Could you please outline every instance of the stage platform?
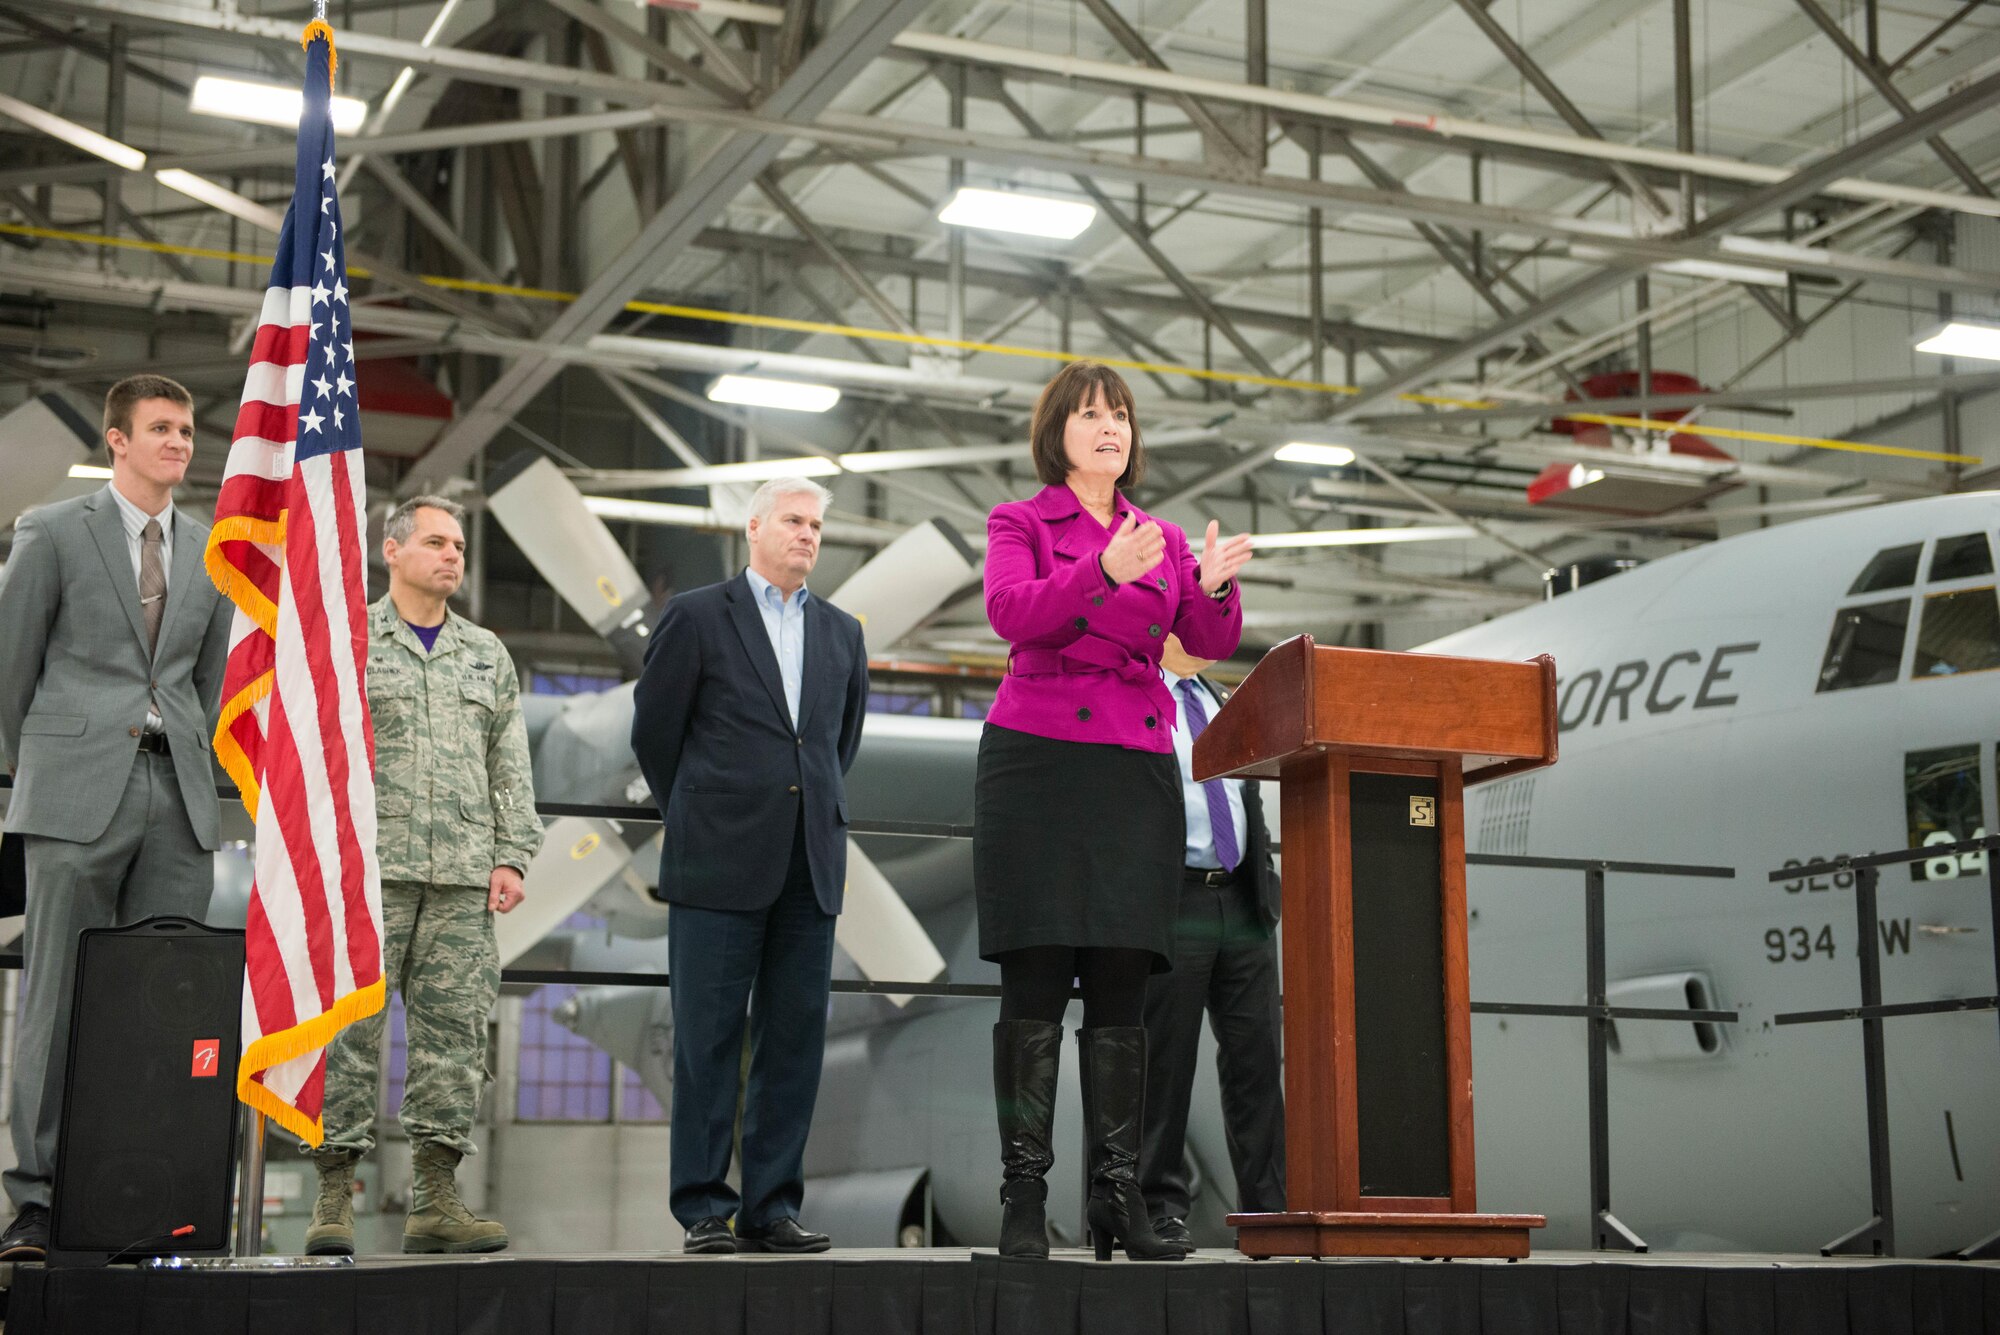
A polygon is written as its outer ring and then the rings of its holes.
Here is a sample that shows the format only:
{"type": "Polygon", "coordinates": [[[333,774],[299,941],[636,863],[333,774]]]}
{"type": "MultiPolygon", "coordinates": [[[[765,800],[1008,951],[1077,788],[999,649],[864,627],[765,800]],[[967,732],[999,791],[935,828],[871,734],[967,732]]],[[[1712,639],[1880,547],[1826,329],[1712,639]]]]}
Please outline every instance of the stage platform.
{"type": "Polygon", "coordinates": [[[1677,1254],[1639,1257],[1548,1251],[1524,1261],[1246,1261],[1232,1252],[1205,1252],[1178,1264],[1094,1263],[1085,1251],[1058,1251],[1050,1262],[1004,1261],[991,1252],[937,1249],[840,1252],[811,1258],[669,1256],[368,1258],[352,1263],[262,1261],[181,1269],[15,1270],[5,1328],[8,1335],[725,1335],[1352,1335],[2000,1335],[2000,1264],[1677,1254]]]}

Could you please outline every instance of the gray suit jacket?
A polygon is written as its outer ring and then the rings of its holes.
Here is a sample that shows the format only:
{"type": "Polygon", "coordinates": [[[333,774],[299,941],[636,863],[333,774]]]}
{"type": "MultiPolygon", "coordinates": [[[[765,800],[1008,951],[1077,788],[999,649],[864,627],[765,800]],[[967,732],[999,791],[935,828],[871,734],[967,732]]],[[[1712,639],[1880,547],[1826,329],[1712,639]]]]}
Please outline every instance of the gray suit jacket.
{"type": "Polygon", "coordinates": [[[11,554],[0,574],[0,758],[16,775],[6,831],[87,843],[105,833],[131,771],[148,709],[149,682],[153,682],[184,804],[197,839],[209,850],[218,845],[219,813],[210,738],[217,720],[232,611],[203,568],[208,526],[177,509],[170,580],[157,651],[149,663],[137,585],[117,504],[108,489],[35,510],[18,520],[11,554]]]}

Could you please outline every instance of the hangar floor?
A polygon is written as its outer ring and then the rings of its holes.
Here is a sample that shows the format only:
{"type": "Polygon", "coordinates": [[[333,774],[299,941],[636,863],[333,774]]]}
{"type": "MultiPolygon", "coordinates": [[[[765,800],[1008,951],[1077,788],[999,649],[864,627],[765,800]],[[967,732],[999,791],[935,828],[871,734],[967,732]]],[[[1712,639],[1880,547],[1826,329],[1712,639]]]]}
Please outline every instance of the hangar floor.
{"type": "Polygon", "coordinates": [[[1905,1335],[2000,1335],[2000,1264],[1696,1254],[1641,1256],[1548,1252],[1522,1262],[1246,1261],[1232,1252],[1204,1252],[1180,1265],[1095,1264],[1076,1250],[1049,1262],[1002,1261],[990,1252],[857,1250],[810,1258],[605,1255],[600,1257],[366,1258],[352,1264],[220,1263],[185,1269],[17,1270],[6,1327],[8,1335],[48,1332],[336,1335],[753,1335],[1007,1335],[1115,1335],[1119,1332],[1218,1335],[1398,1335],[1437,1331],[1442,1335],[1815,1335],[1844,1331],[1905,1335]]]}

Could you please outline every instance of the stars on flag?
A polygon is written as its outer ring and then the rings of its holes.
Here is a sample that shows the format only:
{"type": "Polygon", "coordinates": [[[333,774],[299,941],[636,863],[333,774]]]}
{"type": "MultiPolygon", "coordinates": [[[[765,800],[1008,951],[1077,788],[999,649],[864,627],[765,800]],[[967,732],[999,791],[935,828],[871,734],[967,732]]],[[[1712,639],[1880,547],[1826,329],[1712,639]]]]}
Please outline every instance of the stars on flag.
{"type": "MultiPolygon", "coordinates": [[[[354,382],[343,373],[337,376],[336,383],[340,394],[352,397],[354,382]]],[[[351,358],[351,344],[350,346],[350,360],[351,358]]]]}
{"type": "Polygon", "coordinates": [[[333,389],[331,384],[322,375],[311,382],[317,391],[320,397],[328,397],[333,389]]]}
{"type": "Polygon", "coordinates": [[[343,278],[337,278],[333,294],[336,300],[343,304],[348,302],[348,291],[343,278]]]}
{"type": "Polygon", "coordinates": [[[330,295],[327,289],[320,283],[316,281],[311,291],[313,305],[326,304],[330,295]]]}
{"type": "Polygon", "coordinates": [[[321,429],[322,422],[326,419],[314,409],[310,409],[300,415],[300,424],[306,431],[317,432],[321,429]]]}

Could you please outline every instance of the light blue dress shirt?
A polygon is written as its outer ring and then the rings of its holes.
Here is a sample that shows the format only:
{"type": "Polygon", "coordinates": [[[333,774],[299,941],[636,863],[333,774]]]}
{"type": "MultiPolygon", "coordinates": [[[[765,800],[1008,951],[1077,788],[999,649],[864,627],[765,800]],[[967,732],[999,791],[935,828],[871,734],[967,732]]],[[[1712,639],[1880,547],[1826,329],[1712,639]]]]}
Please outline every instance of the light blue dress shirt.
{"type": "MultiPolygon", "coordinates": [[[[1218,869],[1222,866],[1215,850],[1205,789],[1193,778],[1192,742],[1187,725],[1185,691],[1192,690],[1200,696],[1202,708],[1211,725],[1222,704],[1195,678],[1182,678],[1162,668],[1161,677],[1175,697],[1177,711],[1172,740],[1181,780],[1186,821],[1185,866],[1200,869],[1218,869]]],[[[1247,825],[1242,796],[1243,781],[1224,778],[1223,783],[1239,852],[1247,858],[1247,825]]]]}
{"type": "Polygon", "coordinates": [[[805,629],[805,602],[809,594],[804,585],[788,600],[779,588],[751,569],[745,571],[778,663],[786,702],[794,729],[798,724],[802,684],[805,629]]]}

